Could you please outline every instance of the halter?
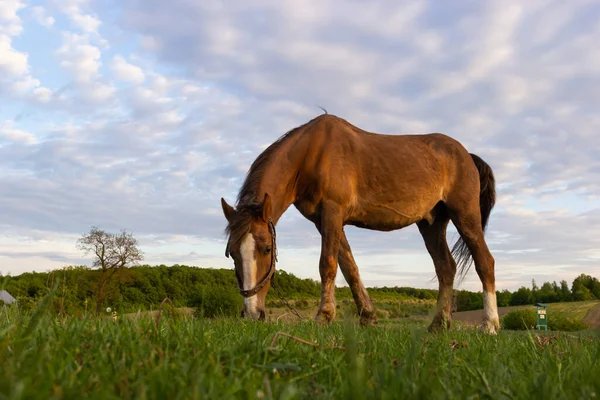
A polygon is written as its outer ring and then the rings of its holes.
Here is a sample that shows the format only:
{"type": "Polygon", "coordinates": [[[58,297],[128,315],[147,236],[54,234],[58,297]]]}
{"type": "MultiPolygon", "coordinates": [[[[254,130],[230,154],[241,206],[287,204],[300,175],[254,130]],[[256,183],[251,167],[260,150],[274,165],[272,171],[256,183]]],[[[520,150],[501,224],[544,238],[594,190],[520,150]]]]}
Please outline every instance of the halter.
{"type": "Polygon", "coordinates": [[[268,224],[268,228],[270,233],[272,237],[271,260],[269,270],[265,276],[261,280],[254,288],[247,290],[243,290],[243,284],[237,272],[235,273],[237,280],[240,294],[244,297],[250,297],[255,295],[262,290],[269,280],[271,279],[275,272],[275,268],[277,259],[276,238],[276,234],[275,227],[272,221],[271,217],[269,217],[268,224]]]}

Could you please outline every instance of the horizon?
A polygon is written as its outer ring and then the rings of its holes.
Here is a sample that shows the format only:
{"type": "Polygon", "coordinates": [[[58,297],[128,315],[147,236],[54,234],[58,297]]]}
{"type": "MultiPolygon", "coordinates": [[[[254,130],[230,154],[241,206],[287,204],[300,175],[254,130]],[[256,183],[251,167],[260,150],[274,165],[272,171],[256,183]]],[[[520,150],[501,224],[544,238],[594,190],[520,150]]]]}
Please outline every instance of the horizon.
{"type": "MultiPolygon", "coordinates": [[[[225,257],[225,221],[219,199],[234,200],[252,160],[281,135],[322,113],[320,106],[364,130],[388,134],[444,132],[490,164],[496,177],[497,199],[485,236],[496,263],[496,289],[513,291],[532,282],[573,281],[578,274],[600,275],[600,120],[595,106],[600,103],[600,60],[596,47],[600,40],[600,4],[585,0],[562,3],[555,1],[505,1],[440,3],[432,1],[319,2],[265,1],[251,5],[235,0],[227,8],[208,2],[130,0],[125,2],[90,0],[0,0],[0,181],[0,274],[15,274],[38,269],[56,269],[68,264],[89,264],[90,260],[76,248],[76,240],[94,225],[112,233],[124,228],[137,238],[149,264],[181,264],[233,269],[233,262],[225,257]]],[[[345,227],[365,286],[437,288],[434,266],[415,225],[387,233],[345,227]]],[[[320,234],[292,206],[278,222],[279,269],[319,281],[320,234]]],[[[473,266],[458,289],[481,291],[481,284],[473,266]]],[[[456,241],[456,231],[451,224],[447,233],[450,246],[456,241]]],[[[340,272],[335,285],[347,285],[340,272]]]]}
{"type": "MultiPolygon", "coordinates": [[[[71,268],[83,268],[92,271],[100,271],[100,268],[96,268],[83,264],[81,265],[66,265],[61,268],[49,269],[45,271],[39,271],[33,270],[22,272],[17,275],[4,274],[0,270],[0,277],[6,277],[17,278],[23,274],[32,273],[48,274],[71,268]]],[[[134,265],[130,265],[121,268],[125,269],[139,267],[160,268],[185,267],[190,268],[232,271],[232,268],[219,268],[205,267],[196,265],[174,264],[169,265],[161,264],[156,264],[152,265],[144,263],[134,265]]],[[[438,290],[438,287],[426,287],[399,285],[387,286],[372,286],[366,285],[366,289],[399,288],[407,288],[421,290],[438,290]]],[[[513,293],[522,288],[532,289],[534,281],[536,286],[540,289],[546,283],[561,285],[562,280],[547,281],[539,282],[532,278],[528,285],[523,285],[515,290],[508,290],[513,293]]],[[[311,277],[305,278],[298,277],[292,272],[284,270],[282,270],[298,279],[308,279],[320,284],[320,280],[311,277]]],[[[454,291],[466,290],[471,292],[482,293],[482,287],[477,290],[471,290],[460,288],[455,285],[454,291]]],[[[344,281],[342,282],[336,282],[335,288],[349,288],[348,284],[344,281]]],[[[570,291],[574,282],[565,280],[569,286],[570,291]]],[[[582,273],[576,276],[576,278],[582,275],[587,275],[597,279],[598,277],[582,273]]],[[[508,289],[496,290],[500,292],[508,289]]],[[[281,270],[277,269],[276,275],[281,270]]]]}

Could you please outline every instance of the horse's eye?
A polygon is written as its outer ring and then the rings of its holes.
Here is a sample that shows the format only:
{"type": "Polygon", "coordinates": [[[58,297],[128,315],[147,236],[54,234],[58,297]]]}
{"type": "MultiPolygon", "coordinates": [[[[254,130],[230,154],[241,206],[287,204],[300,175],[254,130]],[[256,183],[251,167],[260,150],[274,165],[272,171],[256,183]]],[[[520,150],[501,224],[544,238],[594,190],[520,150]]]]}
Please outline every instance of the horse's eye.
{"type": "Polygon", "coordinates": [[[269,247],[267,247],[264,252],[265,252],[265,255],[267,255],[271,252],[271,248],[269,247]]]}

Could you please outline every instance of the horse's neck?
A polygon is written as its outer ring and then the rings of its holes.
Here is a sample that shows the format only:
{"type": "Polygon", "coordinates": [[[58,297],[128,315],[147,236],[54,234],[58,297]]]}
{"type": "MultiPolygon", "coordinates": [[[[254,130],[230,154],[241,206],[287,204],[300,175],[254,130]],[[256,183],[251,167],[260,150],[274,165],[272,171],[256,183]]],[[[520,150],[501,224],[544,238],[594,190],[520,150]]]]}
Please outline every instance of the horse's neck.
{"type": "Polygon", "coordinates": [[[297,167],[289,165],[284,165],[277,163],[273,163],[265,172],[259,186],[259,193],[257,193],[257,199],[263,199],[266,192],[271,199],[272,209],[271,215],[275,225],[285,211],[296,201],[296,185],[297,167]]]}

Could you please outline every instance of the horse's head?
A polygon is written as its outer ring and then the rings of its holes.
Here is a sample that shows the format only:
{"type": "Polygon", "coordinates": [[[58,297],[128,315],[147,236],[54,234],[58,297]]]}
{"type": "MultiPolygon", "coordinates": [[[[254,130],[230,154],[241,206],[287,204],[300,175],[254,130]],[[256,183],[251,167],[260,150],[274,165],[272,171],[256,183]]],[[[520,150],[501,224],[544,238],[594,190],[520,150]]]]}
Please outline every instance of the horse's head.
{"type": "Polygon", "coordinates": [[[225,255],[233,258],[235,271],[240,292],[246,299],[242,315],[255,319],[265,319],[265,298],[271,283],[271,279],[275,271],[276,253],[275,227],[271,219],[271,199],[266,193],[264,199],[261,203],[250,204],[238,206],[237,210],[230,206],[222,197],[221,201],[224,214],[228,222],[227,230],[229,237],[225,255]]]}

